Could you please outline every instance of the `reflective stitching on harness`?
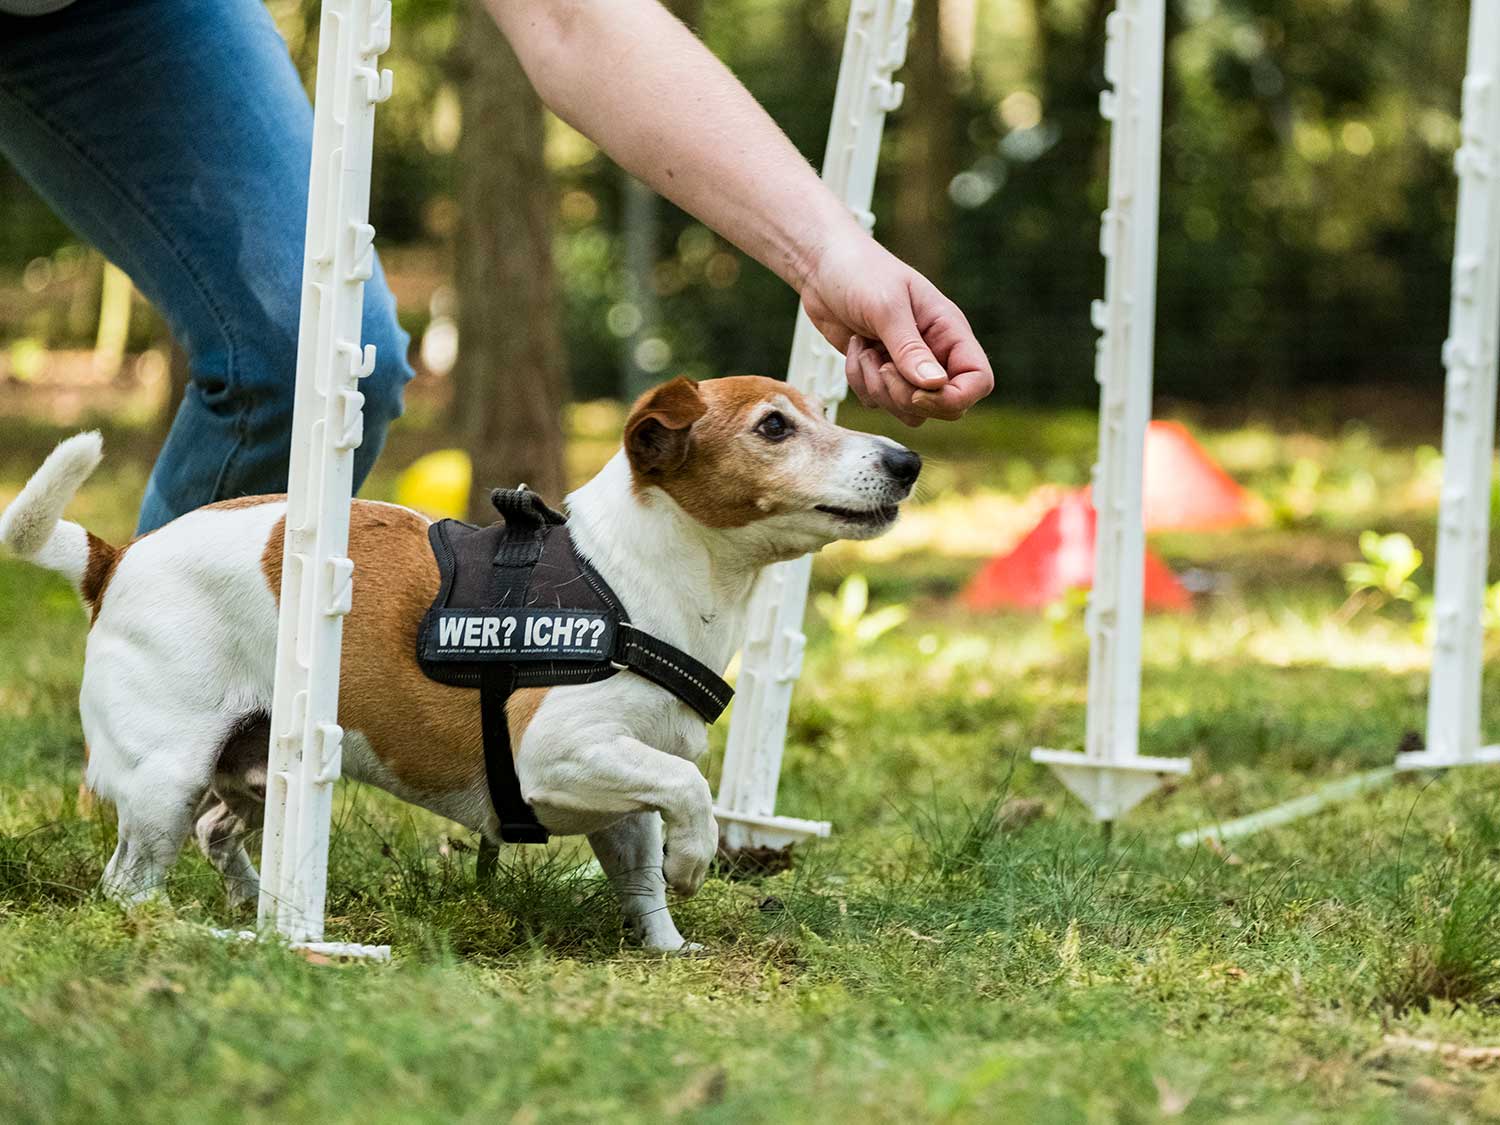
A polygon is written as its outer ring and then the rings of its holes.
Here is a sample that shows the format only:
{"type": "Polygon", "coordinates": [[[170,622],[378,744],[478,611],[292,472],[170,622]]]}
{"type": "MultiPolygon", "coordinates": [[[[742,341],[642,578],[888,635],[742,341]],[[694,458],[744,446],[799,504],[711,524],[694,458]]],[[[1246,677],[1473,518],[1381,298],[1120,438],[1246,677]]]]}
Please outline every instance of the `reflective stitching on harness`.
{"type": "Polygon", "coordinates": [[[641,654],[649,657],[671,669],[695,685],[714,702],[722,707],[727,706],[728,700],[724,698],[709,685],[702,682],[687,669],[679,666],[660,654],[645,647],[637,640],[632,637],[626,640],[626,649],[634,649],[641,654]]]}

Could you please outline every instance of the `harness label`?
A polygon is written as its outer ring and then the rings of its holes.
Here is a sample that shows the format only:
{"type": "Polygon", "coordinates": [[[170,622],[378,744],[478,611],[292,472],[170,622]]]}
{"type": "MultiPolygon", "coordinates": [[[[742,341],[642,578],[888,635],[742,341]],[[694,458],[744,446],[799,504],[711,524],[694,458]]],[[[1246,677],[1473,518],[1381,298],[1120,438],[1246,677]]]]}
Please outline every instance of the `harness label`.
{"type": "Polygon", "coordinates": [[[606,661],[614,648],[616,625],[610,615],[600,612],[563,609],[518,608],[514,609],[441,609],[428,627],[424,657],[436,661],[489,661],[512,662],[556,660],[606,661]]]}

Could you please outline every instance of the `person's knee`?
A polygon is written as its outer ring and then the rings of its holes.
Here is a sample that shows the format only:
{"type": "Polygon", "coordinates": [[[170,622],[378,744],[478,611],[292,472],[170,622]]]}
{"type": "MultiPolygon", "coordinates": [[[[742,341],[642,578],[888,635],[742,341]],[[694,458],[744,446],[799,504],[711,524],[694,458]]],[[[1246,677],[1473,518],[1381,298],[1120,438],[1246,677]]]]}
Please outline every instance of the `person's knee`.
{"type": "Polygon", "coordinates": [[[367,425],[373,425],[382,430],[403,413],[404,405],[404,391],[413,374],[407,359],[408,336],[392,314],[373,324],[366,323],[364,343],[374,345],[376,351],[374,371],[360,381],[359,389],[364,396],[364,407],[367,425]]]}
{"type": "MultiPolygon", "coordinates": [[[[250,346],[238,349],[236,371],[225,379],[222,392],[211,390],[219,384],[211,377],[205,381],[195,369],[194,378],[210,407],[248,410],[246,431],[260,440],[290,441],[295,396],[298,342],[296,320],[292,317],[290,323],[277,322],[266,331],[256,334],[250,346]]],[[[355,388],[363,395],[364,423],[368,439],[380,443],[389,424],[404,411],[404,390],[413,373],[407,359],[408,337],[392,313],[388,316],[366,317],[361,344],[375,346],[375,366],[370,374],[359,379],[355,388]]]]}
{"type": "Polygon", "coordinates": [[[372,373],[360,380],[359,390],[364,397],[363,410],[362,441],[354,460],[355,487],[360,488],[372,468],[384,444],[388,427],[403,412],[404,390],[413,373],[407,359],[408,335],[398,324],[392,302],[377,314],[367,300],[363,344],[375,346],[375,365],[372,373]]]}

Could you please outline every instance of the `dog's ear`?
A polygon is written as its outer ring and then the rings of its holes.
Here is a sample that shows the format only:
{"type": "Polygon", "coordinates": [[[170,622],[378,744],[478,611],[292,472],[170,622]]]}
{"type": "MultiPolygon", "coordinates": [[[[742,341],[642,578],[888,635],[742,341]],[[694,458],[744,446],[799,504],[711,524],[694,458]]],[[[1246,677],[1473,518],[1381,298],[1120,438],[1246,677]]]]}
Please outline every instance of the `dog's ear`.
{"type": "Polygon", "coordinates": [[[692,425],[708,411],[697,383],[685,377],[679,377],[643,394],[634,405],[627,420],[624,433],[624,447],[632,468],[642,475],[653,476],[673,472],[685,462],[690,446],[692,425]]]}

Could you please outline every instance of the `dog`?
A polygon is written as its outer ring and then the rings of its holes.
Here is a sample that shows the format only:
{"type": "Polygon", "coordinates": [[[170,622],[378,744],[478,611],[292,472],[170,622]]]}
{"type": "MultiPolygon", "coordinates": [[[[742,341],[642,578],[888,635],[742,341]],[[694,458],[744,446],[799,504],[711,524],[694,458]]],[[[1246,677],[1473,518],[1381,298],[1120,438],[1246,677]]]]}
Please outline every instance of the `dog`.
{"type": "MultiPolygon", "coordinates": [[[[68,577],[91,615],[80,703],[87,752],[86,785],[118,808],[118,845],[101,879],[104,893],[126,905],[163,896],[162,881],[190,832],[224,880],[236,908],[258,897],[258,878],[242,841],[262,820],[286,505],[284,496],[245,497],[200,507],[121,549],[60,518],[68,501],[102,459],[101,437],[85,432],[60,443],[0,518],[0,540],[15,554],[68,577]]],[[[628,412],[621,448],[595,477],[566,498],[575,546],[618,595],[633,623],[720,671],[741,643],[751,590],[762,569],[841,539],[872,539],[891,527],[920,472],[921,456],[891,440],[834,425],[816,402],[782,382],[753,375],[695,382],[681,377],[645,393],[628,412]]],[[[668,911],[666,889],[690,897],[703,883],[719,842],[708,783],[697,765],[708,747],[704,722],[675,696],[629,670],[599,682],[517,690],[506,711],[521,793],[551,834],[586,836],[618,894],[629,937],[650,950],[679,951],[686,945],[668,911]]],[[[338,721],[344,727],[343,772],[497,840],[498,822],[487,788],[478,692],[429,680],[419,668],[413,640],[440,582],[424,515],[395,504],[354,500],[348,542],[356,576],[351,610],[345,619],[338,721]]]]}

